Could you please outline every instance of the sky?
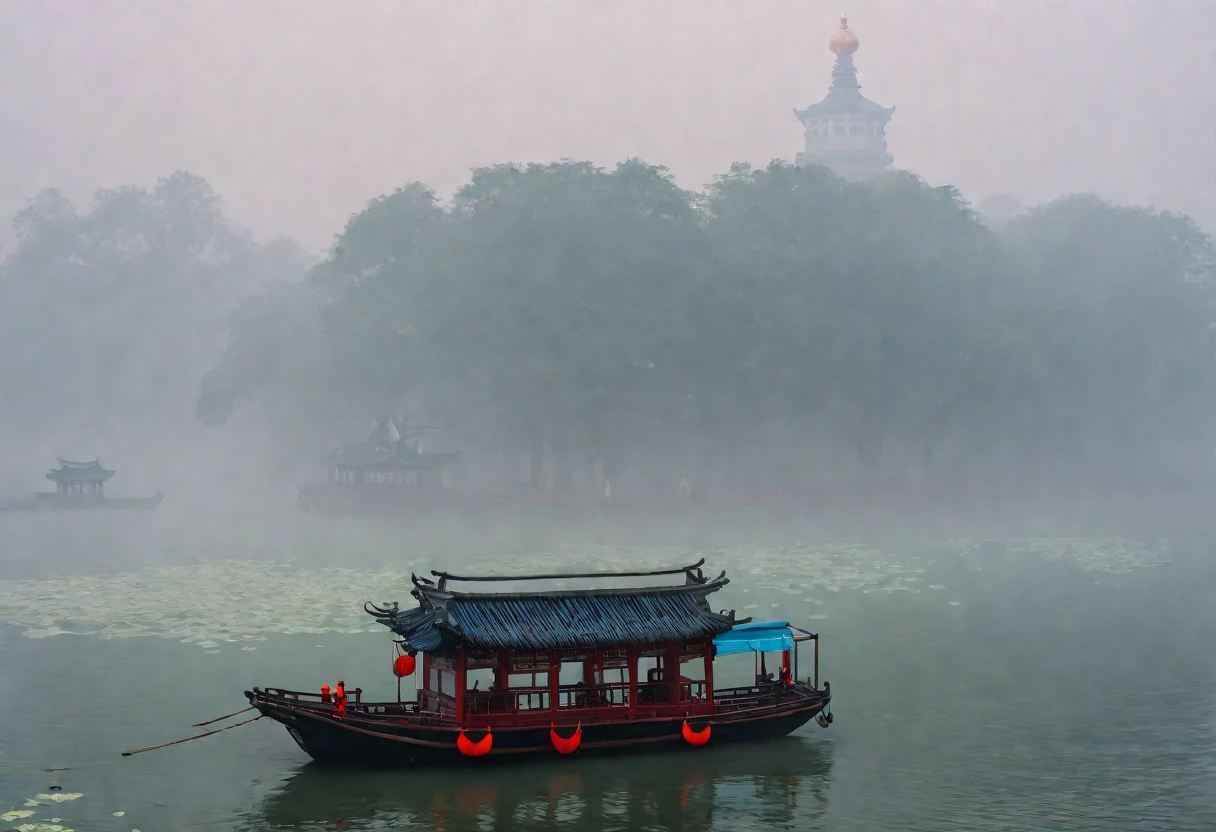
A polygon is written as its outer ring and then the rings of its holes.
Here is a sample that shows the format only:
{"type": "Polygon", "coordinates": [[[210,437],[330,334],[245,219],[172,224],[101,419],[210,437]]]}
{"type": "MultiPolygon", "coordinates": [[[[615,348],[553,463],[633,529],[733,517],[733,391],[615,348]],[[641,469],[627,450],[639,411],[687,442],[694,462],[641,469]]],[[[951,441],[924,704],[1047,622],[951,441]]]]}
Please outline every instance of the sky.
{"type": "Polygon", "coordinates": [[[153,184],[158,176],[183,168],[210,179],[233,217],[263,239],[286,233],[315,251],[325,247],[367,200],[417,179],[448,195],[479,165],[573,157],[608,165],[633,155],[668,167],[681,185],[700,187],[735,161],[792,159],[803,143],[794,112],[825,95],[833,58],[825,46],[845,10],[861,43],[856,59],[864,95],[896,110],[887,132],[896,167],[915,171],[933,184],[954,184],[973,202],[998,192],[1032,203],[1075,190],[1097,192],[1113,200],[1190,213],[1209,230],[1216,230],[1216,1],[1200,0],[501,0],[0,0],[0,213],[9,216],[42,187],[59,187],[83,205],[97,188],[153,184]]]}

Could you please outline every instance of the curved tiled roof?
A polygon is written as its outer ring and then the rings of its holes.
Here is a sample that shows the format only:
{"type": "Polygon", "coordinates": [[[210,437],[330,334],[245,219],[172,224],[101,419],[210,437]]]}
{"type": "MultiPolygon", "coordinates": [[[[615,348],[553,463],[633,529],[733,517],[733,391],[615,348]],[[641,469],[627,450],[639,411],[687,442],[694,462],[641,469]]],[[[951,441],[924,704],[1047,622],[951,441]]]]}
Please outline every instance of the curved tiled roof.
{"type": "MultiPolygon", "coordinates": [[[[703,577],[698,566],[649,574],[685,573],[687,579],[683,585],[667,586],[470,593],[449,591],[447,580],[461,580],[441,573],[438,584],[414,576],[415,590],[411,593],[420,604],[401,613],[394,609],[367,609],[370,613],[405,640],[410,649],[445,655],[462,646],[478,650],[535,651],[576,647],[607,647],[705,640],[730,629],[736,623],[732,614],[716,613],[710,608],[707,597],[729,582],[724,573],[713,580],[703,577]]],[[[476,580],[533,580],[502,577],[476,580]]],[[[539,576],[543,579],[587,576],[539,576]]],[[[621,577],[610,573],[603,573],[604,578],[621,577]]]]}
{"type": "Polygon", "coordinates": [[[103,468],[97,459],[89,462],[76,462],[59,459],[60,468],[52,470],[45,475],[47,479],[57,482],[99,482],[107,480],[114,475],[115,471],[103,468]]]}

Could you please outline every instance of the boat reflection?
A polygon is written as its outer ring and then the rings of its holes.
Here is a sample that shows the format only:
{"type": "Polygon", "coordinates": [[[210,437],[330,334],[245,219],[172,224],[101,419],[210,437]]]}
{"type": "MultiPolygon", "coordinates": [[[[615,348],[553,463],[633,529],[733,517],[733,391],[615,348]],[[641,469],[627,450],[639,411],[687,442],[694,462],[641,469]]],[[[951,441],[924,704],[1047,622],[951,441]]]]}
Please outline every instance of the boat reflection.
{"type": "Polygon", "coordinates": [[[402,771],[349,771],[306,765],[270,794],[249,819],[249,830],[336,828],[411,830],[514,829],[637,830],[663,828],[705,832],[722,829],[817,828],[826,809],[831,767],[831,746],[823,737],[805,738],[796,735],[778,740],[677,753],[636,755],[627,758],[571,760],[481,769],[422,769],[402,771]]]}

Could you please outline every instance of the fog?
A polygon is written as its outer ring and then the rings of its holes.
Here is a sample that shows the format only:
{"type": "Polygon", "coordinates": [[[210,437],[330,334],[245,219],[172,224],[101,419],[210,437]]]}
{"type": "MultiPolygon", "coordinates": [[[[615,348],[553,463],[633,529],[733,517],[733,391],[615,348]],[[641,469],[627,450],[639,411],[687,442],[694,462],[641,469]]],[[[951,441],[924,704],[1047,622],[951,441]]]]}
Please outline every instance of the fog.
{"type": "Polygon", "coordinates": [[[1210,228],[1216,223],[1216,166],[1214,112],[1216,12],[1206,0],[974,0],[738,3],[716,1],[457,3],[374,0],[347,4],[49,0],[0,6],[0,119],[4,164],[0,166],[0,211],[11,215],[29,194],[54,186],[85,202],[96,188],[150,183],[171,170],[187,169],[205,178],[223,195],[233,218],[264,239],[288,233],[312,251],[328,245],[344,221],[377,194],[417,178],[447,195],[466,180],[471,167],[505,161],[548,161],[565,156],[609,164],[635,155],[670,168],[682,186],[699,187],[733,162],[793,158],[802,134],[791,110],[821,99],[832,67],[825,43],[844,7],[863,43],[857,57],[864,95],[897,110],[888,131],[897,166],[916,171],[934,184],[953,183],[975,202],[995,192],[1033,203],[1078,190],[1189,213],[1210,228]]]}
{"type": "MultiPolygon", "coordinates": [[[[443,474],[446,487],[470,494],[535,489],[602,494],[609,481],[620,502],[670,501],[679,490],[916,495],[916,523],[945,531],[943,499],[1021,500],[1023,524],[1043,505],[1092,531],[1132,523],[1123,507],[1075,509],[1075,501],[1205,490],[1215,472],[1212,227],[1216,226],[1216,12],[1208,2],[854,2],[849,10],[863,95],[896,110],[886,132],[896,171],[862,183],[787,165],[804,142],[793,111],[821,99],[830,81],[838,8],[818,3],[669,3],[11,3],[0,6],[0,211],[10,216],[0,289],[0,499],[43,491],[55,459],[100,459],[116,471],[108,495],[168,495],[158,528],[183,530],[221,511],[234,520],[202,537],[216,541],[326,522],[294,513],[297,485],[326,479],[325,453],[365,438],[374,418],[439,426],[460,455],[443,474]]],[[[598,539],[651,537],[693,546],[720,536],[829,534],[797,513],[718,515],[713,534],[695,512],[671,523],[659,516],[501,514],[481,525],[451,522],[458,540],[532,540],[537,523],[598,539]]]]}
{"type": "Polygon", "coordinates": [[[0,0],[0,594],[0,695],[20,718],[0,720],[0,819],[22,830],[414,828],[989,828],[993,818],[1021,818],[1021,827],[1214,829],[1212,644],[1216,644],[1216,5],[1209,0],[856,0],[843,9],[817,0],[599,0],[595,2],[0,0]],[[463,575],[643,574],[699,562],[729,583],[656,589],[657,599],[606,596],[508,600],[478,612],[506,641],[476,641],[461,605],[407,613],[471,644],[558,650],[513,660],[501,691],[464,676],[466,651],[439,673],[442,651],[396,620],[396,641],[364,604],[413,606],[420,577],[440,569],[463,575]],[[776,657],[734,656],[715,673],[707,635],[753,619],[824,635],[778,681],[776,657]],[[344,755],[346,726],[359,761],[420,762],[409,776],[330,771],[308,761],[344,755]],[[645,745],[630,764],[559,756],[567,728],[589,732],[584,751],[645,745]],[[684,640],[679,657],[663,650],[662,698],[650,697],[655,649],[603,650],[628,638],[684,640]],[[240,692],[257,684],[302,692],[256,724],[240,692]],[[429,770],[464,748],[465,731],[509,766],[429,770]],[[354,725],[331,721],[315,696],[339,680],[351,682],[354,725]],[[705,612],[679,637],[676,594],[705,612]],[[395,663],[426,643],[421,673],[395,663]]]}

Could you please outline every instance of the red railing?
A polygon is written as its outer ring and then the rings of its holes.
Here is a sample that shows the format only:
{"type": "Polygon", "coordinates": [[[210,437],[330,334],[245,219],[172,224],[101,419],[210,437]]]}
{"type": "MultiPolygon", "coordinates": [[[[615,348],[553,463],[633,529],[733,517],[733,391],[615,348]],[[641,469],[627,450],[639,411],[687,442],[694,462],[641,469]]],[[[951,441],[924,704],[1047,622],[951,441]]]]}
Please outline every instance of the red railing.
{"type": "MultiPolygon", "coordinates": [[[[681,681],[677,702],[670,701],[671,687],[665,682],[639,683],[636,703],[630,708],[631,683],[606,683],[592,686],[578,685],[564,685],[558,689],[556,715],[565,720],[579,716],[598,721],[644,716],[648,717],[684,713],[709,713],[713,706],[706,696],[705,681],[681,681]]],[[[497,691],[466,691],[465,696],[466,721],[486,720],[492,724],[542,724],[554,718],[551,688],[538,686],[497,691]]]]}

